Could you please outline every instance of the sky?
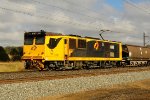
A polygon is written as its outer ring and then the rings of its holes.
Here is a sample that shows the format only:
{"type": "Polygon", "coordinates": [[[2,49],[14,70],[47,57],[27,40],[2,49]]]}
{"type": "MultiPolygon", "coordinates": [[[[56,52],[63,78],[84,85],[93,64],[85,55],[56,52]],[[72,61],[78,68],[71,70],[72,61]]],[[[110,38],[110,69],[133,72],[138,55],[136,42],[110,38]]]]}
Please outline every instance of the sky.
{"type": "Polygon", "coordinates": [[[116,0],[116,3],[115,0],[106,0],[106,3],[111,6],[117,10],[121,10],[119,11],[123,10],[123,6],[124,0],[116,0]]]}
{"type": "Polygon", "coordinates": [[[100,38],[99,33],[101,33],[101,30],[109,30],[102,33],[104,39],[114,41],[118,41],[124,44],[139,45],[143,45],[143,35],[144,31],[148,37],[146,37],[146,41],[147,45],[150,44],[149,39],[150,41],[150,7],[149,9],[150,1],[148,0],[1,0],[0,7],[0,46],[22,46],[24,42],[24,32],[33,31],[37,31],[44,30],[48,32],[55,32],[65,34],[72,34],[84,36],[96,37],[100,38]]]}

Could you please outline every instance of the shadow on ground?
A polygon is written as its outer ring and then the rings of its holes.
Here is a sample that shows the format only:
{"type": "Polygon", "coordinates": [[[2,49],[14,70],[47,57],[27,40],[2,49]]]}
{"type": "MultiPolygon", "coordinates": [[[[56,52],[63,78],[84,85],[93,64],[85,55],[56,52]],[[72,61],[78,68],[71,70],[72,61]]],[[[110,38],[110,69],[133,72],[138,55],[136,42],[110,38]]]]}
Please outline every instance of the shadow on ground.
{"type": "Polygon", "coordinates": [[[89,91],[83,91],[78,93],[65,95],[55,96],[51,96],[38,99],[41,100],[150,100],[150,79],[146,80],[140,81],[132,83],[131,83],[120,85],[116,85],[112,87],[89,91]]]}

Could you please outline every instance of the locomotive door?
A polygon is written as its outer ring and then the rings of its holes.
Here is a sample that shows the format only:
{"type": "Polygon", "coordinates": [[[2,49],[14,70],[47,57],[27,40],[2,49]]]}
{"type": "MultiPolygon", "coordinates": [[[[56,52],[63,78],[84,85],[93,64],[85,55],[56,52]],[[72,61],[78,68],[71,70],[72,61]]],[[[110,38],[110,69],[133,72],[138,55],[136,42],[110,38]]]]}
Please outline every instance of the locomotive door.
{"type": "Polygon", "coordinates": [[[69,51],[68,39],[65,38],[64,41],[64,59],[67,60],[69,51]]]}
{"type": "Polygon", "coordinates": [[[77,46],[76,39],[72,38],[69,38],[69,42],[68,45],[69,43],[68,48],[68,53],[69,57],[73,57],[75,53],[76,49],[76,44],[77,46]]]}

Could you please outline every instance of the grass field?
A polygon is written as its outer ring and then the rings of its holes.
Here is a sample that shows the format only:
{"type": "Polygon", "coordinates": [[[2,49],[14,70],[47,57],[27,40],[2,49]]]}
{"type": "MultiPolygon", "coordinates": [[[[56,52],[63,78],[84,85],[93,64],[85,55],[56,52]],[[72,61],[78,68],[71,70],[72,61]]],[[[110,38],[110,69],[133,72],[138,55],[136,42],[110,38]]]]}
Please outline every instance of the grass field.
{"type": "Polygon", "coordinates": [[[23,71],[24,69],[24,63],[22,62],[0,62],[0,72],[10,72],[23,71]]]}

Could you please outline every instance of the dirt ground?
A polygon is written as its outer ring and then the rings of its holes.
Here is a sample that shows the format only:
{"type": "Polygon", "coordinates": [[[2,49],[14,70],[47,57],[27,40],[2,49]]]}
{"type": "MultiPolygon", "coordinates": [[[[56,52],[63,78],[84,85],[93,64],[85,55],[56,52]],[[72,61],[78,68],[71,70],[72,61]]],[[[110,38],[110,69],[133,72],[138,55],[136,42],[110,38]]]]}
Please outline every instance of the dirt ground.
{"type": "Polygon", "coordinates": [[[50,96],[38,99],[39,100],[150,100],[150,79],[148,79],[146,80],[140,81],[126,84],[120,85],[114,85],[113,87],[109,88],[105,88],[96,90],[88,91],[83,91],[78,93],[65,95],[54,96],[50,96]]]}

